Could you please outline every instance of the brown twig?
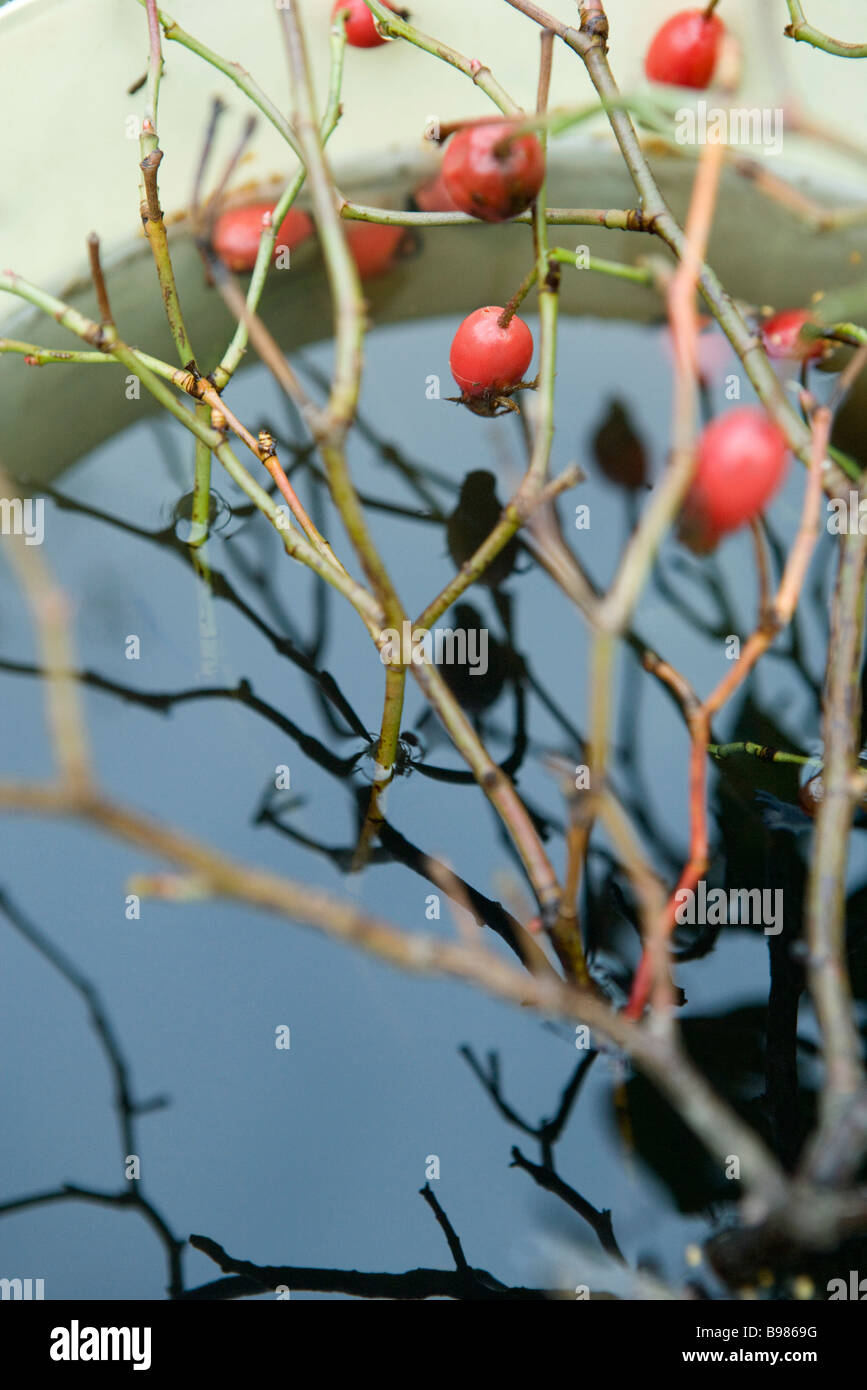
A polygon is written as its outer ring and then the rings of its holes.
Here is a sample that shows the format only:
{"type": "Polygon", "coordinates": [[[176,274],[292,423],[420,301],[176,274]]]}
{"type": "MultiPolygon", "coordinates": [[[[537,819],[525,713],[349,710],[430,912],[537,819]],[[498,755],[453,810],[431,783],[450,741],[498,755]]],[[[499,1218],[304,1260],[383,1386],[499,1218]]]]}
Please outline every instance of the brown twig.
{"type": "Polygon", "coordinates": [[[91,233],[88,237],[88,251],[92,278],[96,294],[101,321],[104,328],[114,328],[115,324],[101,264],[100,251],[100,239],[96,233],[91,233]]]}

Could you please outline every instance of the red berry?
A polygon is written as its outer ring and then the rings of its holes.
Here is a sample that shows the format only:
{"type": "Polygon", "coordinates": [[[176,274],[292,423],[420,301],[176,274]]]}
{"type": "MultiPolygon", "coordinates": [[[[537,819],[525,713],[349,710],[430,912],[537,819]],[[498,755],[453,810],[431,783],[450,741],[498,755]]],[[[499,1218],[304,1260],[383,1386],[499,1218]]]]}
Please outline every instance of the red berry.
{"type": "Polygon", "coordinates": [[[799,336],[804,325],[814,322],[811,316],[806,310],[786,310],[776,314],[765,322],[761,329],[762,342],[769,357],[776,359],[794,359],[805,361],[821,357],[825,351],[822,339],[814,339],[799,336]]]}
{"type": "MultiPolygon", "coordinates": [[[[220,259],[233,271],[250,271],[255,264],[263,228],[263,215],[273,211],[274,204],[262,202],[229,209],[221,214],[216,221],[212,238],[213,248],[220,259]]],[[[313,224],[307,213],[291,208],[281,224],[275,242],[275,256],[278,247],[285,246],[292,250],[313,233],[313,224]]]]}
{"type": "Polygon", "coordinates": [[[707,16],[703,9],[678,12],[662,25],[652,41],[645,59],[645,73],[651,80],[693,88],[706,88],[712,77],[725,27],[716,14],[707,16]]]}
{"type": "MultiPolygon", "coordinates": [[[[340,9],[349,11],[345,24],[347,42],[353,46],[361,48],[371,48],[383,44],[387,40],[377,31],[374,15],[362,0],[337,0],[332,9],[332,20],[340,9]]],[[[395,12],[396,7],[387,0],[383,0],[385,7],[395,12]]]]}
{"type": "Polygon", "coordinates": [[[521,381],[530,363],[533,352],[533,339],[529,328],[519,317],[513,316],[505,329],[500,326],[499,319],[505,310],[497,306],[487,306],[478,309],[463,321],[453,339],[450,355],[450,369],[459,389],[467,396],[478,397],[507,390],[521,381]]]}
{"type": "Polygon", "coordinates": [[[497,122],[466,127],[455,134],[448,143],[442,169],[443,181],[450,197],[461,211],[484,220],[494,222],[503,221],[518,215],[527,209],[539,192],[545,176],[545,162],[541,145],[533,134],[523,134],[509,140],[510,132],[515,129],[515,123],[497,122]]]}
{"type": "Polygon", "coordinates": [[[398,260],[401,249],[407,238],[407,229],[399,226],[361,222],[350,222],[347,226],[347,241],[361,279],[366,280],[386,273],[394,267],[398,260]]]}
{"type": "Polygon", "coordinates": [[[713,421],[703,431],[699,444],[697,469],[683,506],[681,538],[697,552],[711,551],[723,534],[734,530],[761,513],[782,482],[788,461],[788,446],[782,433],[759,407],[743,407],[713,421]]]}

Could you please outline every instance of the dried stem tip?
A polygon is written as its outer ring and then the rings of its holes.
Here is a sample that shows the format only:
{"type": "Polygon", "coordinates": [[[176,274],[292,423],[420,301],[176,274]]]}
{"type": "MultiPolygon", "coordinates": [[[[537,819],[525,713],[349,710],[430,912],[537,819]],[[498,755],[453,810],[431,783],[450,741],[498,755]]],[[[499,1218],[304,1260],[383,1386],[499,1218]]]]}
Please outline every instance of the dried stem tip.
{"type": "Polygon", "coordinates": [[[103,325],[114,327],[114,321],[107,290],[101,265],[100,252],[100,239],[96,233],[90,233],[87,239],[91,274],[97,298],[100,316],[103,325]]]}

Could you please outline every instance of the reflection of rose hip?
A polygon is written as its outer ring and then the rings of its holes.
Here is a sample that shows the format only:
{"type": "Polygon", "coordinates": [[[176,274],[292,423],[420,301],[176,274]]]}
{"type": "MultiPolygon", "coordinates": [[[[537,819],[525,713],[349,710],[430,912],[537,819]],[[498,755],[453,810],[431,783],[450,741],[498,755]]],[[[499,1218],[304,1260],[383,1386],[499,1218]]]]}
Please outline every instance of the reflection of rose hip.
{"type": "Polygon", "coordinates": [[[812,777],[800,787],[798,795],[799,802],[803,810],[811,817],[815,815],[824,798],[824,780],[821,772],[812,777]]]}
{"type": "Polygon", "coordinates": [[[824,344],[820,338],[801,337],[801,328],[813,322],[809,311],[795,309],[778,312],[761,326],[761,339],[768,356],[774,359],[793,359],[804,361],[820,358],[824,353],[824,344]]]}
{"type": "MultiPolygon", "coordinates": [[[[349,10],[345,23],[347,42],[352,46],[363,48],[370,48],[384,44],[386,40],[377,30],[373,13],[362,0],[337,0],[332,9],[332,20],[340,10],[349,10]]],[[[383,0],[385,7],[395,12],[396,7],[387,0],[383,0]]]]}
{"type": "Polygon", "coordinates": [[[713,421],[706,427],[699,442],[697,468],[683,506],[680,537],[695,551],[702,553],[712,550],[724,534],[735,530],[761,513],[782,482],[788,462],[788,445],[782,433],[759,407],[743,407],[713,421]]]}
{"type": "Polygon", "coordinates": [[[450,197],[459,210],[483,220],[495,222],[507,220],[525,211],[537,196],[545,177],[544,153],[537,138],[530,133],[509,138],[516,124],[496,122],[463,128],[448,142],[442,168],[443,182],[450,197]]]}
{"type": "Polygon", "coordinates": [[[456,212],[460,211],[448,191],[441,171],[414,190],[413,195],[414,200],[419,210],[426,212],[456,212]]]}
{"type": "Polygon", "coordinates": [[[528,368],[533,355],[533,339],[528,325],[514,315],[505,329],[500,326],[499,320],[504,311],[500,306],[485,306],[470,314],[459,327],[453,340],[450,355],[450,369],[459,388],[466,396],[478,397],[507,390],[520,382],[528,368]]]}
{"type": "Polygon", "coordinates": [[[717,14],[707,15],[703,9],[681,11],[674,15],[661,26],[652,41],[645,58],[645,71],[648,78],[655,81],[699,89],[707,87],[712,78],[725,28],[717,14]]]}
{"type": "MultiPolygon", "coordinates": [[[[213,230],[212,242],[215,253],[230,269],[237,272],[252,270],[257,258],[263,226],[263,215],[273,212],[273,204],[261,202],[227,210],[218,217],[213,230]]],[[[278,229],[275,244],[275,256],[278,247],[285,246],[291,251],[313,233],[313,224],[307,213],[291,208],[278,229]]]]}
{"type": "Polygon", "coordinates": [[[407,239],[407,228],[396,226],[352,221],[347,226],[347,242],[361,279],[366,280],[387,273],[396,265],[403,245],[407,239]]]}

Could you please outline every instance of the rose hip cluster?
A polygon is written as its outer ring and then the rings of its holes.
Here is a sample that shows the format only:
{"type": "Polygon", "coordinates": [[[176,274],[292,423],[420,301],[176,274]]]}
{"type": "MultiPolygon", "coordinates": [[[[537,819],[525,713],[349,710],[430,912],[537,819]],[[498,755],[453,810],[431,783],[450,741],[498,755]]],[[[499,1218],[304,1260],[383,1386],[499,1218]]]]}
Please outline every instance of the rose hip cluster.
{"type": "MultiPolygon", "coordinates": [[[[236,272],[249,272],[255,267],[262,233],[274,209],[271,203],[257,202],[227,210],[219,216],[214,226],[211,239],[214,252],[227,267],[236,272]]],[[[409,237],[405,227],[363,222],[350,222],[346,229],[347,242],[362,281],[372,279],[393,269],[409,237]]],[[[277,261],[281,248],[293,250],[313,235],[313,223],[307,214],[293,208],[287,214],[277,231],[272,259],[277,261]]]]}
{"type": "MultiPolygon", "coordinates": [[[[784,479],[789,454],[786,439],[761,408],[745,406],[709,423],[699,440],[695,473],[681,512],[680,537],[699,554],[713,550],[723,536],[759,516],[784,479]]],[[[540,140],[513,118],[497,118],[461,126],[449,139],[440,173],[415,196],[421,210],[456,210],[487,222],[503,222],[524,214],[533,204],[545,180],[545,157],[540,140]]],[[[524,382],[535,348],[529,327],[509,307],[486,305],[467,315],[457,330],[450,350],[450,369],[461,394],[458,400],[480,415],[493,415],[504,409],[517,409],[509,397],[534,383],[524,382]]],[[[725,31],[722,21],[706,8],[675,13],[656,33],[645,58],[645,71],[650,80],[701,89],[711,82],[725,31]]],[[[217,220],[213,237],[214,250],[234,271],[253,269],[269,204],[255,204],[226,212],[217,220]]],[[[825,344],[801,331],[812,321],[805,310],[786,310],[765,321],[760,333],[769,357],[806,362],[824,355],[825,344]]],[[[350,222],[345,232],[362,279],[391,269],[406,234],[400,227],[350,222]]],[[[347,43],[364,50],[386,43],[365,0],[336,0],[331,15],[343,14],[347,43]]],[[[313,226],[305,213],[291,209],[278,230],[276,243],[293,248],[312,234],[313,226]]],[[[386,8],[402,14],[386,0],[386,8]]]]}
{"type": "MultiPolygon", "coordinates": [[[[488,222],[504,222],[527,211],[540,191],[545,178],[545,160],[541,144],[534,134],[521,132],[516,122],[498,121],[464,127],[449,139],[442,169],[442,186],[456,209],[488,222]]],[[[516,409],[509,397],[530,385],[522,380],[532,359],[533,341],[528,325],[500,306],[484,306],[471,313],[461,324],[451,346],[450,367],[464,403],[479,414],[492,415],[503,409],[516,409]]]]}

